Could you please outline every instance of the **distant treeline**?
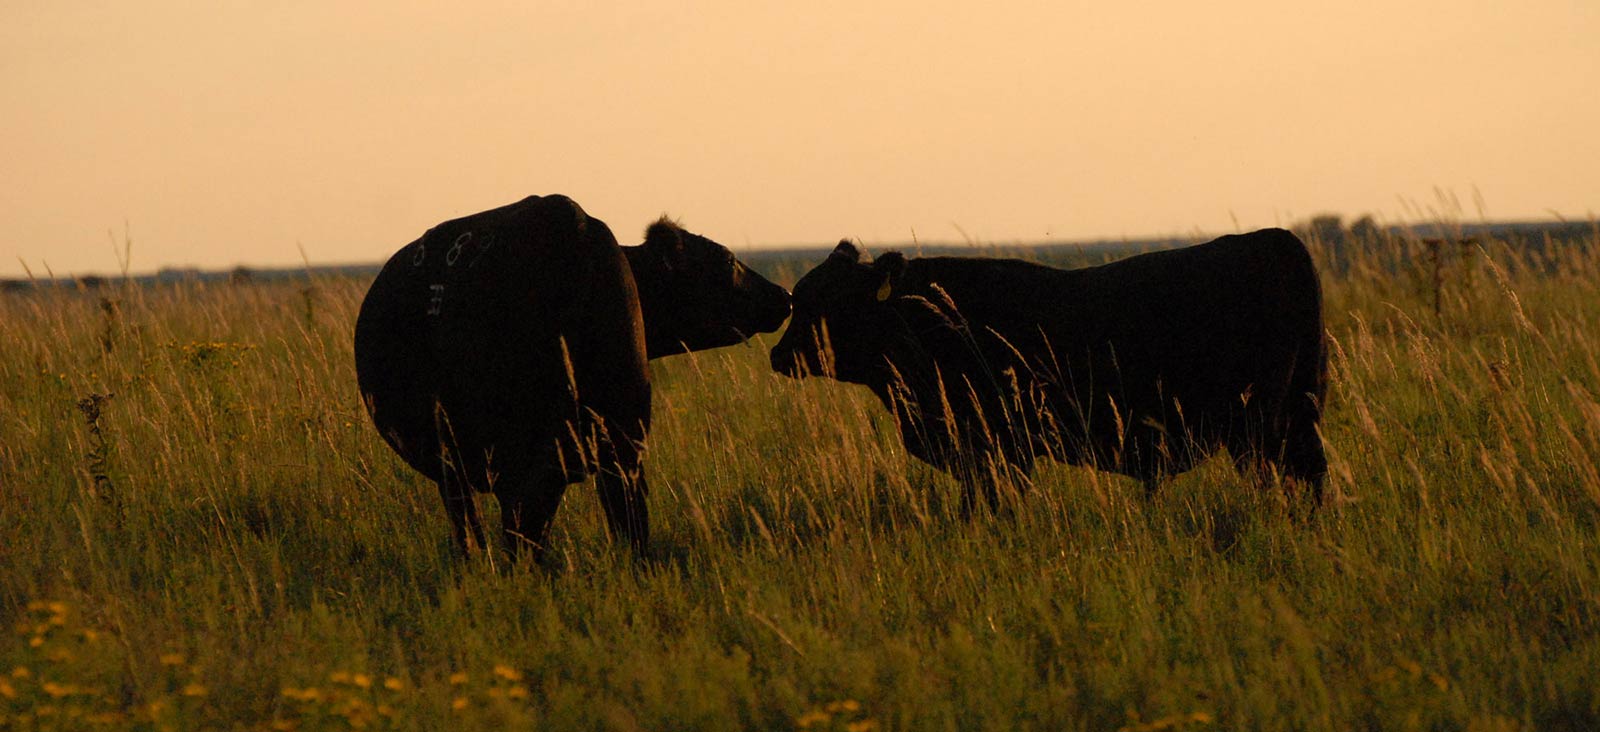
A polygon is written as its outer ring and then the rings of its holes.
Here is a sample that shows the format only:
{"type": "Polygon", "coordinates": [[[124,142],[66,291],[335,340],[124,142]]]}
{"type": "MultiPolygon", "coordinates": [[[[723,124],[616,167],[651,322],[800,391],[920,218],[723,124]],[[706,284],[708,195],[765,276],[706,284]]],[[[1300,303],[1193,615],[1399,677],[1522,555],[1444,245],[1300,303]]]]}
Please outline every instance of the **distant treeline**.
{"type": "MultiPolygon", "coordinates": [[[[1450,249],[1496,242],[1517,251],[1523,261],[1532,264],[1553,259],[1570,246],[1588,246],[1600,239],[1595,222],[1512,222],[1379,226],[1368,216],[1346,224],[1340,216],[1324,215],[1290,227],[1318,253],[1323,266],[1343,273],[1353,261],[1393,260],[1399,262],[1430,251],[1437,257],[1440,245],[1450,249]]],[[[913,256],[986,256],[1022,258],[1063,267],[1091,266],[1139,253],[1193,245],[1210,237],[1200,236],[1189,238],[1159,238],[1078,242],[999,243],[906,243],[875,248],[874,254],[895,249],[913,256]]],[[[381,263],[270,268],[237,267],[227,270],[204,270],[197,268],[164,268],[153,274],[128,275],[127,282],[145,287],[185,283],[248,284],[331,278],[371,278],[381,269],[381,263]]],[[[787,286],[828,255],[834,245],[739,252],[741,261],[787,286]]],[[[47,279],[0,279],[0,292],[24,292],[43,287],[70,288],[88,292],[122,282],[119,276],[88,275],[47,279]]]]}

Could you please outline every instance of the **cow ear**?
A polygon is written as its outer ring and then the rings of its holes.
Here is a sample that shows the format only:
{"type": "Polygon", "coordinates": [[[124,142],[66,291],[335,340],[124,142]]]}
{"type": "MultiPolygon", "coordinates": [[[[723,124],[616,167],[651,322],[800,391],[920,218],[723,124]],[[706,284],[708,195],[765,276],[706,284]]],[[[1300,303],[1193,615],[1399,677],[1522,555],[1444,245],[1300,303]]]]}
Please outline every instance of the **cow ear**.
{"type": "Polygon", "coordinates": [[[682,261],[685,249],[683,231],[677,223],[664,215],[647,229],[644,246],[666,263],[669,269],[682,261]]]}
{"type": "Polygon", "coordinates": [[[874,273],[881,278],[876,294],[876,300],[880,302],[888,300],[898,288],[900,277],[904,273],[907,263],[905,257],[900,252],[888,252],[877,258],[873,264],[874,273]]]}
{"type": "Polygon", "coordinates": [[[852,263],[859,262],[861,256],[861,252],[857,246],[847,239],[841,239],[839,243],[830,255],[829,259],[838,259],[852,263]]]}

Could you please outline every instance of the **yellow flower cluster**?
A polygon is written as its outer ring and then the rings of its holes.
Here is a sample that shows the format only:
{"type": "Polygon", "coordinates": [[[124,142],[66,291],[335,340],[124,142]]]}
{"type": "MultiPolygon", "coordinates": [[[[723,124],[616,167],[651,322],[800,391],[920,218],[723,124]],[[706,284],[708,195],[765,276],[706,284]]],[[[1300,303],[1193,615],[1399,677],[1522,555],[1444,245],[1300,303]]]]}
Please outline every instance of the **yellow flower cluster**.
{"type": "Polygon", "coordinates": [[[1118,728],[1117,732],[1163,732],[1167,730],[1177,730],[1192,725],[1210,725],[1214,720],[1212,715],[1203,711],[1198,711],[1186,714],[1178,714],[1147,721],[1142,721],[1138,713],[1130,710],[1127,714],[1129,719],[1129,724],[1118,728]]]}
{"type": "MultiPolygon", "coordinates": [[[[511,666],[504,664],[497,664],[492,667],[489,677],[489,687],[480,691],[478,703],[491,704],[525,700],[530,696],[527,688],[521,684],[523,674],[511,666]]],[[[473,690],[469,688],[470,676],[464,671],[450,673],[448,680],[454,691],[450,705],[452,711],[462,712],[473,706],[473,690]]]]}
{"type": "Polygon", "coordinates": [[[1448,679],[1437,673],[1425,670],[1420,664],[1413,660],[1403,659],[1393,665],[1384,667],[1372,679],[1379,683],[1388,683],[1404,677],[1408,677],[1414,680],[1420,680],[1424,678],[1441,692],[1449,690],[1450,684],[1448,679]]]}
{"type": "Polygon", "coordinates": [[[272,721],[268,729],[285,731],[300,729],[302,725],[315,726],[324,721],[342,722],[341,726],[353,729],[385,729],[397,727],[401,716],[398,710],[409,687],[405,681],[393,676],[378,678],[368,673],[339,670],[328,674],[328,686],[284,687],[281,691],[282,697],[296,703],[288,708],[288,714],[272,721]]]}
{"type": "MultiPolygon", "coordinates": [[[[137,696],[130,697],[119,678],[130,667],[129,643],[109,641],[113,634],[82,625],[73,606],[56,600],[27,603],[26,611],[13,626],[16,652],[5,655],[8,668],[0,666],[0,730],[48,728],[87,729],[96,726],[166,730],[205,728],[216,719],[212,699],[222,695],[187,654],[175,649],[159,649],[149,661],[155,672],[142,680],[137,696]]],[[[411,728],[410,712],[422,704],[438,703],[439,697],[420,693],[415,683],[402,677],[358,670],[336,670],[310,684],[282,687],[276,716],[252,728],[278,731],[321,729],[381,730],[411,728]]],[[[498,662],[484,671],[456,671],[448,674],[448,708],[471,719],[480,709],[493,720],[521,719],[532,713],[524,672],[512,665],[498,662]]]]}
{"type": "MultiPolygon", "coordinates": [[[[102,643],[107,633],[77,623],[71,606],[64,602],[39,600],[26,604],[24,616],[13,626],[18,637],[24,639],[22,661],[0,676],[0,729],[45,727],[84,728],[93,726],[139,724],[173,729],[203,713],[202,701],[210,692],[198,679],[198,669],[189,668],[186,679],[169,672],[166,681],[167,694],[158,694],[142,703],[113,692],[116,684],[105,677],[121,667],[120,663],[106,661],[119,655],[121,645],[102,643]]],[[[159,657],[163,667],[185,666],[182,655],[167,653],[159,657]]]]}
{"type": "Polygon", "coordinates": [[[861,704],[854,699],[843,699],[812,707],[796,719],[796,726],[803,730],[844,730],[844,732],[872,732],[879,729],[879,723],[866,715],[861,704]]]}
{"type": "MultiPolygon", "coordinates": [[[[401,711],[426,700],[413,694],[413,684],[394,676],[383,677],[363,672],[337,670],[327,675],[327,684],[283,687],[280,695],[289,702],[281,716],[269,725],[269,729],[283,731],[326,727],[368,730],[378,730],[403,727],[401,711]]],[[[476,707],[519,702],[530,697],[521,672],[508,664],[497,664],[483,677],[487,679],[487,686],[476,686],[472,683],[474,676],[464,671],[451,672],[446,678],[450,691],[448,706],[453,712],[464,713],[476,707]]]]}
{"type": "Polygon", "coordinates": [[[68,604],[57,601],[32,601],[25,606],[25,615],[13,626],[17,636],[26,639],[27,662],[13,666],[0,680],[0,729],[13,722],[21,726],[72,723],[106,724],[121,720],[120,715],[111,714],[104,709],[104,690],[94,685],[66,681],[68,674],[62,674],[61,665],[72,662],[86,645],[97,643],[101,636],[93,630],[73,630],[68,604]]]}

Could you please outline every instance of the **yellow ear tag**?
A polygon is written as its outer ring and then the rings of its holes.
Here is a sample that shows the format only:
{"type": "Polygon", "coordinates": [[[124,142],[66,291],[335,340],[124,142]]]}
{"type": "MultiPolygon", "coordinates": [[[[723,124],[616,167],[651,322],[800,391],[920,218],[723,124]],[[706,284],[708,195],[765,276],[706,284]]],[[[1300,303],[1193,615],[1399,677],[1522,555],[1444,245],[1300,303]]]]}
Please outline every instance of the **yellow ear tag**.
{"type": "Polygon", "coordinates": [[[876,293],[876,299],[880,302],[886,301],[891,296],[891,284],[889,279],[886,277],[882,284],[876,293]]]}

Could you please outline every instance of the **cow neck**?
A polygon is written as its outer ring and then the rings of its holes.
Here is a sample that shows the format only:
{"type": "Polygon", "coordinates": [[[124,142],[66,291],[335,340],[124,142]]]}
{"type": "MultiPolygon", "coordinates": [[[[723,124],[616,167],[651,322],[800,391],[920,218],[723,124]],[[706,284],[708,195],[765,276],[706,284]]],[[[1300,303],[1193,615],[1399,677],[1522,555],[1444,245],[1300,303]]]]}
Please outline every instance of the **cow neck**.
{"type": "Polygon", "coordinates": [[[961,371],[966,362],[968,344],[960,341],[958,336],[943,338],[938,342],[927,342],[924,337],[935,333],[915,335],[890,350],[886,355],[889,364],[898,374],[898,379],[885,372],[868,385],[885,405],[893,410],[897,388],[907,391],[911,399],[920,404],[935,405],[940,401],[941,373],[947,379],[954,377],[958,381],[965,376],[961,371]],[[955,358],[946,358],[940,364],[941,356],[955,358]]]}
{"type": "Polygon", "coordinates": [[[992,329],[1008,338],[1021,334],[1013,332],[1017,326],[1039,322],[1028,315],[1042,303],[1060,302],[1074,292],[1075,272],[1021,260],[959,257],[922,257],[909,260],[902,280],[906,293],[932,296],[932,285],[937,284],[956,305],[958,314],[974,333],[992,329]]]}
{"type": "Polygon", "coordinates": [[[647,357],[651,359],[684,352],[683,343],[689,335],[685,332],[669,298],[662,294],[662,279],[664,274],[659,263],[649,256],[643,245],[619,247],[624,254],[634,280],[645,333],[647,357]]]}

